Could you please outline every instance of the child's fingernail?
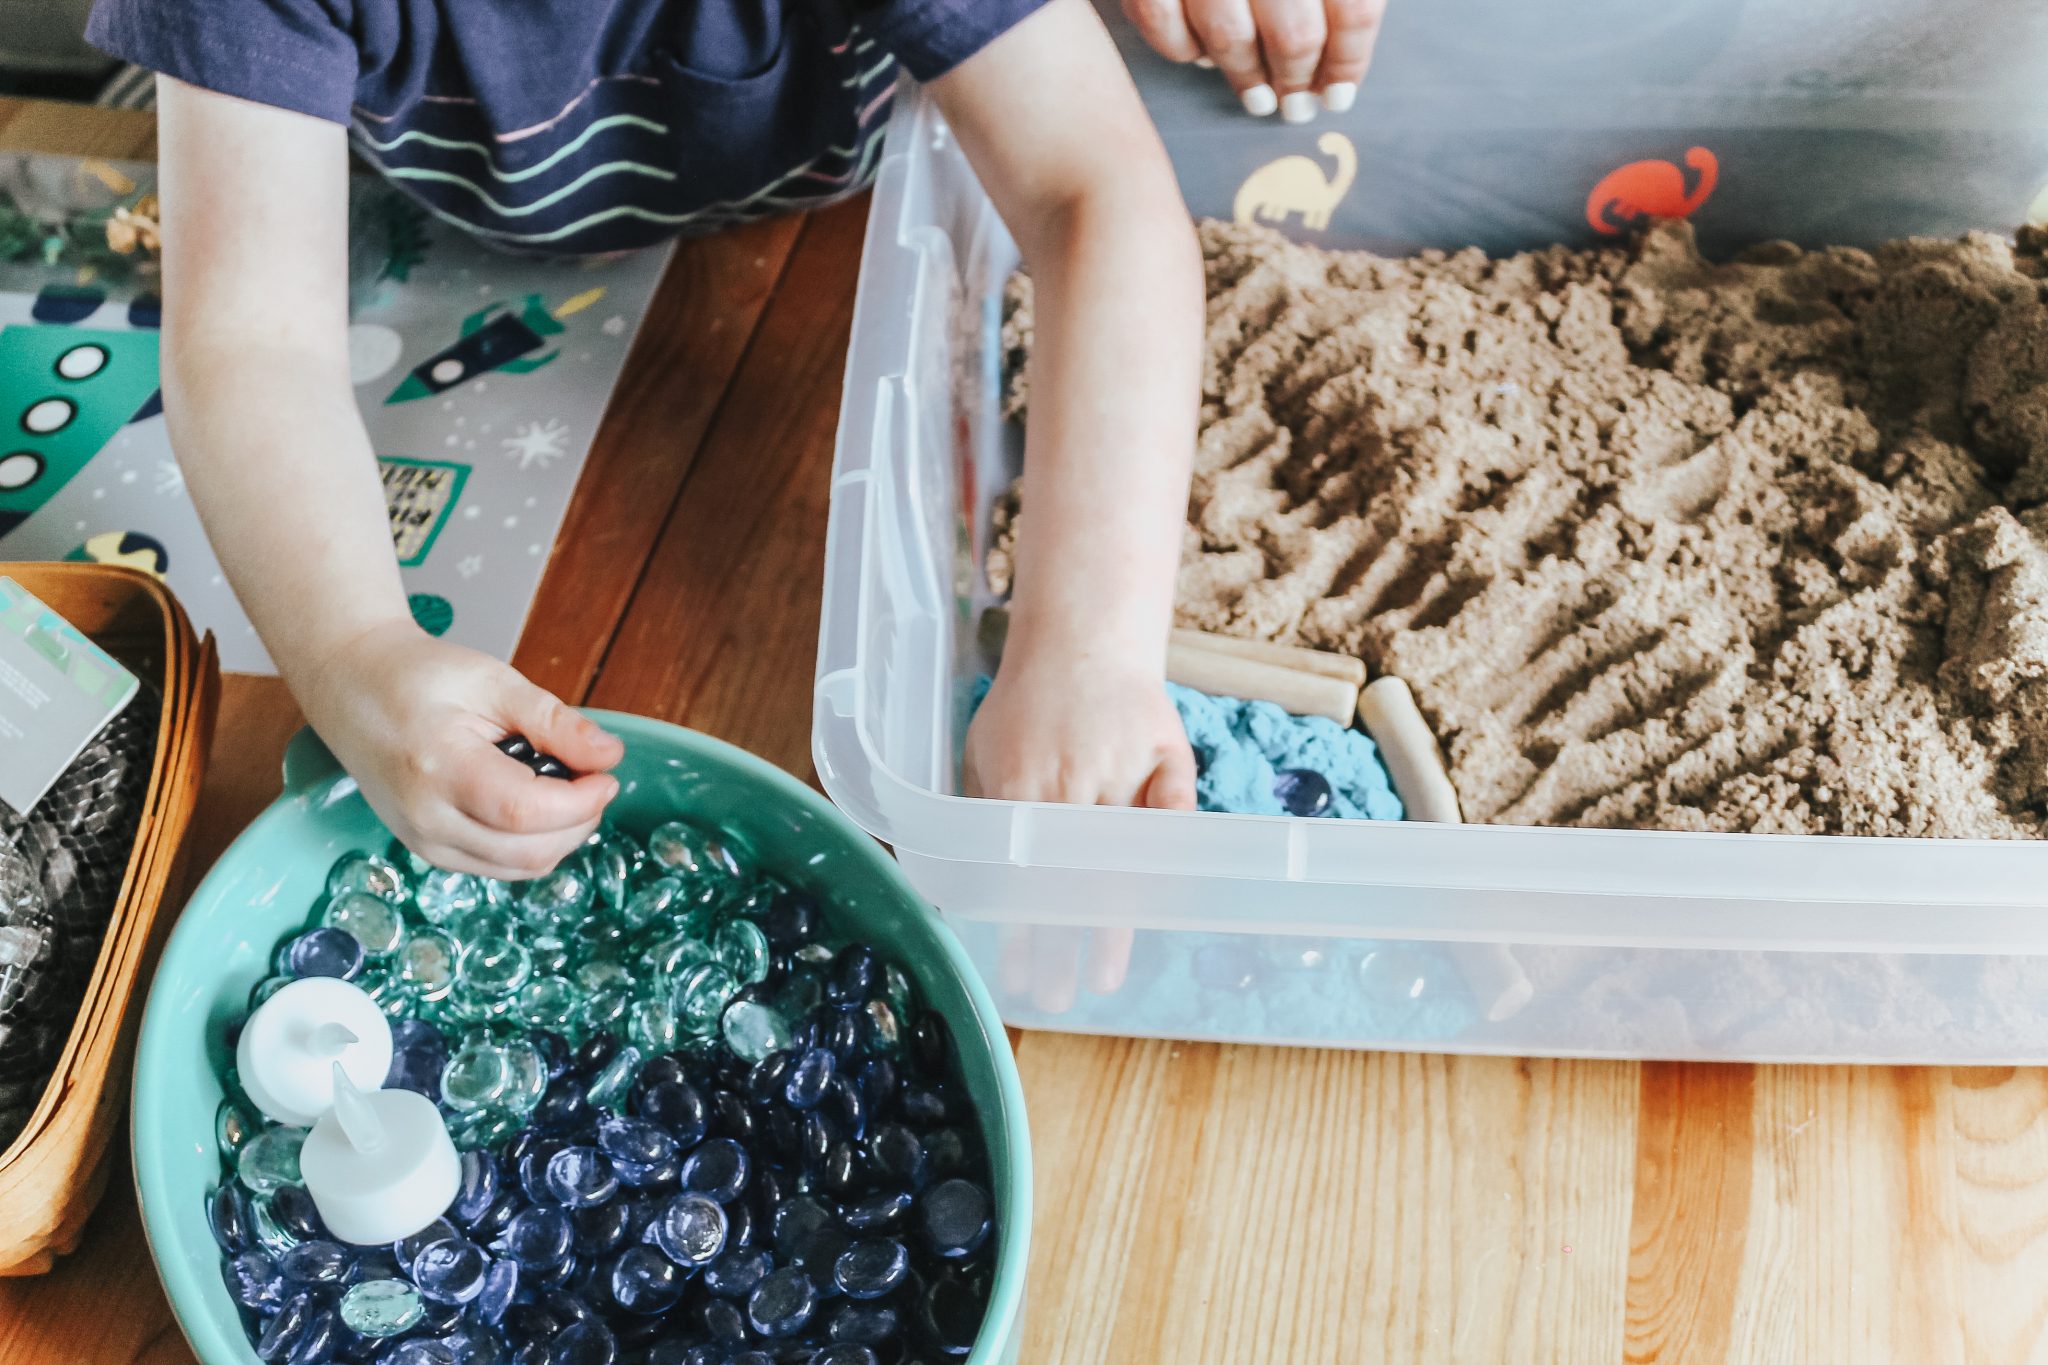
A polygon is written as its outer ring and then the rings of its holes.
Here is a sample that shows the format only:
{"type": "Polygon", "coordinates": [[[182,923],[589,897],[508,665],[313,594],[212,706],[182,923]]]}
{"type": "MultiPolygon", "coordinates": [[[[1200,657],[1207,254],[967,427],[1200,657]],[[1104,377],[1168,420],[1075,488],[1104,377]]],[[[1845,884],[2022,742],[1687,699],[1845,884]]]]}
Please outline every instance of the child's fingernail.
{"type": "Polygon", "coordinates": [[[1330,112],[1339,113],[1348,111],[1354,104],[1357,92],[1357,85],[1353,82],[1335,82],[1326,87],[1323,92],[1323,103],[1330,112]]]}
{"type": "Polygon", "coordinates": [[[1193,65],[1199,68],[1207,70],[1211,70],[1215,69],[1215,62],[1204,54],[1193,59],[1193,65]]]}
{"type": "Polygon", "coordinates": [[[1260,84],[1243,91],[1240,98],[1246,112],[1256,117],[1264,117],[1273,114],[1278,107],[1278,99],[1272,88],[1266,84],[1260,84]]]}
{"type": "Polygon", "coordinates": [[[1306,91],[1295,91],[1286,95],[1280,102],[1281,113],[1284,121],[1290,124],[1300,124],[1312,120],[1317,112],[1317,103],[1314,95],[1306,91]]]}

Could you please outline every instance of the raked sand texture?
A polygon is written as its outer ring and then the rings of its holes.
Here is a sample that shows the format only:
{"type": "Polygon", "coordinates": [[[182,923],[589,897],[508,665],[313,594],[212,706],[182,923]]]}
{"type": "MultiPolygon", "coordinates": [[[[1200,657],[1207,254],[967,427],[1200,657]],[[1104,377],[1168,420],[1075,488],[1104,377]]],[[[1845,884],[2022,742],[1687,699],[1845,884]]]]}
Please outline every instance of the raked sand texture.
{"type": "MultiPolygon", "coordinates": [[[[2048,275],[2041,237],[1896,242],[1875,252],[1766,245],[1721,266],[1702,260],[1685,225],[1662,225],[1631,245],[1490,260],[1475,251],[1394,259],[1294,246],[1267,230],[1203,225],[1210,289],[1202,425],[1180,585],[1180,624],[1349,652],[1408,681],[1442,740],[1467,819],[1507,823],[1951,837],[2039,837],[2048,795],[2048,275]]],[[[1017,282],[1004,330],[1015,360],[1030,346],[1029,281],[1017,282]]],[[[989,570],[999,589],[1007,578],[1013,507],[1002,508],[989,570]]]]}

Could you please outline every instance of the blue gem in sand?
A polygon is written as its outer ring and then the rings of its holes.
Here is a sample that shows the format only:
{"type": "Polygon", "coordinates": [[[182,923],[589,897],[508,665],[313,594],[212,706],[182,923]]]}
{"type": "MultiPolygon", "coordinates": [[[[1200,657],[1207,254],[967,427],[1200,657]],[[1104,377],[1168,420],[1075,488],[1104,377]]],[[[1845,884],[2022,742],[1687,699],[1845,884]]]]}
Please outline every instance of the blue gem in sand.
{"type": "Polygon", "coordinates": [[[1332,809],[1334,792],[1327,778],[1313,769],[1291,768],[1278,771],[1273,780],[1273,793],[1288,815],[1300,817],[1316,817],[1325,815],[1332,809]]]}

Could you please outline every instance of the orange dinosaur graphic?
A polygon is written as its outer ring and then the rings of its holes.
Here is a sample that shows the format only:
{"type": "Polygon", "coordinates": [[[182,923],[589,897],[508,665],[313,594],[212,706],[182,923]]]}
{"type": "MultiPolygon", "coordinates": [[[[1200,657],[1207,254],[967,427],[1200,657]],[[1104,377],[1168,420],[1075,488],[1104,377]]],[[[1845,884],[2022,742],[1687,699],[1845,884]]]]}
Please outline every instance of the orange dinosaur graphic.
{"type": "Polygon", "coordinates": [[[1718,178],[1718,161],[1712,150],[1696,145],[1684,154],[1685,169],[1667,160],[1642,160],[1622,165],[1603,177],[1590,192],[1586,204],[1586,219],[1596,231],[1609,235],[1621,234],[1642,217],[1683,218],[1697,210],[1713,192],[1718,178]],[[1687,189],[1688,169],[1695,182],[1687,189]]]}

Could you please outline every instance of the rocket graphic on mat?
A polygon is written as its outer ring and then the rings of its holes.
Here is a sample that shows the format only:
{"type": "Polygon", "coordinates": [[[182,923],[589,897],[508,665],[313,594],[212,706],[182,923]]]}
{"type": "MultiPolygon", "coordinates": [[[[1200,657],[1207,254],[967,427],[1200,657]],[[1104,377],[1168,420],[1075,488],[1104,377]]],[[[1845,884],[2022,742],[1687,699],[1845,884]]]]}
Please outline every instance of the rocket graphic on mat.
{"type": "Polygon", "coordinates": [[[158,335],[153,331],[103,331],[64,326],[0,326],[0,537],[14,529],[86,466],[112,436],[153,400],[158,384],[158,335]]]}
{"type": "Polygon", "coordinates": [[[420,362],[384,402],[389,405],[437,395],[493,370],[517,375],[531,372],[554,360],[559,351],[543,351],[549,337],[565,332],[561,319],[592,305],[607,291],[600,287],[578,294],[551,311],[538,294],[528,295],[517,309],[495,302],[462,320],[459,340],[420,362]]]}

